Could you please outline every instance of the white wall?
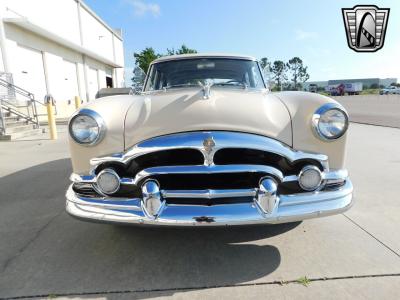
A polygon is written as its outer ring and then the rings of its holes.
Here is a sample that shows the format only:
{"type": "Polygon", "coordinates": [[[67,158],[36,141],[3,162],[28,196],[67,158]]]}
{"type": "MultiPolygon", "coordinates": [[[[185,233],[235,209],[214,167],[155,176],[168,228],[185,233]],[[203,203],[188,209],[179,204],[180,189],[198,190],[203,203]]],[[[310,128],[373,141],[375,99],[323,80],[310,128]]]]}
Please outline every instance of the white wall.
{"type": "Polygon", "coordinates": [[[112,40],[113,38],[113,34],[99,22],[90,15],[86,10],[82,9],[81,12],[82,32],[83,36],[83,45],[93,51],[98,53],[103,56],[111,60],[114,60],[113,53],[113,44],[112,40]]]}
{"type": "Polygon", "coordinates": [[[4,0],[6,9],[4,16],[6,18],[21,18],[26,17],[31,22],[78,45],[80,45],[102,56],[123,66],[124,61],[122,40],[103,22],[90,11],[86,7],[83,3],[79,5],[76,0],[4,0]],[[82,43],[81,40],[79,23],[82,29],[82,43]],[[114,58],[113,44],[116,50],[114,58]]]}
{"type": "Polygon", "coordinates": [[[53,32],[68,39],[78,44],[80,43],[78,16],[77,3],[73,0],[2,0],[5,1],[5,6],[9,8],[6,16],[11,17],[26,17],[31,21],[44,28],[49,28],[53,32]]]}
{"type": "Polygon", "coordinates": [[[86,55],[86,57],[76,49],[72,50],[67,44],[64,46],[16,25],[12,23],[4,22],[7,49],[11,73],[16,73],[14,83],[22,87],[34,89],[39,101],[43,101],[43,95],[49,93],[53,95],[62,111],[60,115],[70,115],[74,109],[74,96],[80,96],[84,101],[93,100],[97,89],[106,87],[106,72],[113,74],[114,87],[124,86],[123,73],[123,68],[115,68],[100,60],[99,57],[123,66],[124,62],[122,40],[118,37],[101,21],[88,10],[84,4],[79,5],[75,0],[5,0],[6,11],[0,14],[5,18],[18,18],[25,17],[32,23],[44,29],[95,53],[99,56],[94,59],[86,55]],[[23,66],[28,66],[34,64],[37,70],[20,75],[23,66]],[[42,82],[30,86],[24,76],[42,82]],[[42,76],[36,74],[42,74],[43,69],[47,69],[47,87],[42,76]],[[39,56],[44,57],[44,68],[40,69],[39,56]],[[78,8],[80,12],[80,17],[82,29],[82,43],[79,27],[79,17],[78,8]],[[35,56],[35,62],[29,63],[29,55],[35,56]],[[32,50],[25,53],[20,50],[26,48],[32,50]],[[74,77],[73,70],[77,73],[74,77]],[[89,80],[94,83],[89,85],[89,80]]]}

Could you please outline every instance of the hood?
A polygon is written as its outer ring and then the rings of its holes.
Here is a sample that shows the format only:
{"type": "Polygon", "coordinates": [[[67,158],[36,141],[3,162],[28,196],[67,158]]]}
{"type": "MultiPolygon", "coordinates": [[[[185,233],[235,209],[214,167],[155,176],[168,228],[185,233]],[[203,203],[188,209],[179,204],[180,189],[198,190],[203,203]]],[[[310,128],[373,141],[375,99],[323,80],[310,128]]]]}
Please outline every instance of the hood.
{"type": "Polygon", "coordinates": [[[274,95],[266,91],[234,89],[222,87],[212,87],[209,99],[203,99],[203,91],[197,87],[175,89],[154,92],[135,98],[127,113],[125,121],[125,148],[128,148],[139,142],[153,137],[180,132],[218,130],[253,133],[273,138],[291,146],[292,142],[291,119],[285,105],[274,95]]]}

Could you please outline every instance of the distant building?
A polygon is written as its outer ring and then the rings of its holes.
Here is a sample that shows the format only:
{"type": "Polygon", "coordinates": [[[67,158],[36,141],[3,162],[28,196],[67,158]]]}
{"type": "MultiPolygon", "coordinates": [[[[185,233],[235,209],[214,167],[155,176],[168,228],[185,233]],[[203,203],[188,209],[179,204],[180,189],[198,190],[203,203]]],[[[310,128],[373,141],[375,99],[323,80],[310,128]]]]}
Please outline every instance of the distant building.
{"type": "Polygon", "coordinates": [[[363,84],[363,88],[371,88],[371,86],[375,86],[378,87],[382,86],[386,87],[391,85],[393,83],[397,83],[397,78],[387,78],[383,79],[377,78],[362,78],[360,79],[339,79],[324,81],[309,81],[304,83],[303,86],[305,90],[309,90],[309,85],[312,84],[316,84],[318,88],[320,88],[324,89],[326,86],[331,85],[336,85],[350,83],[356,83],[360,82],[363,84]]]}
{"type": "Polygon", "coordinates": [[[364,78],[360,79],[348,79],[330,80],[328,81],[328,85],[333,85],[349,83],[355,83],[360,82],[363,84],[363,88],[367,88],[384,86],[388,86],[392,83],[397,83],[397,78],[388,78],[384,79],[376,78],[364,78]]]}
{"type": "Polygon", "coordinates": [[[2,0],[0,4],[0,74],[11,74],[14,84],[34,94],[35,98],[43,102],[45,94],[51,94],[57,102],[58,117],[68,117],[75,109],[73,98],[78,95],[86,102],[94,99],[98,90],[107,87],[124,87],[124,61],[123,42],[120,30],[112,29],[81,0],[2,0]]]}
{"type": "Polygon", "coordinates": [[[380,85],[384,86],[385,87],[389,86],[393,83],[396,83],[397,85],[397,78],[388,78],[384,79],[380,79],[380,85]]]}

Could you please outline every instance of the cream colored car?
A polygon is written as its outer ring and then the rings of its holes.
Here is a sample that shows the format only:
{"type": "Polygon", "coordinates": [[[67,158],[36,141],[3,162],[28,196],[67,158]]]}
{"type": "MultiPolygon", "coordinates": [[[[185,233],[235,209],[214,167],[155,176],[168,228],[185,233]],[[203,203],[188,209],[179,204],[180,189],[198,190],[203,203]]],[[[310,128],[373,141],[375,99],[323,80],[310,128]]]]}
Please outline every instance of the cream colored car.
{"type": "Polygon", "coordinates": [[[271,93],[266,87],[259,64],[254,58],[245,56],[195,54],[165,57],[155,60],[150,66],[142,94],[107,97],[96,100],[77,111],[69,122],[70,149],[73,168],[72,183],[67,192],[66,208],[69,214],[81,219],[105,222],[164,225],[234,225],[264,223],[282,223],[341,213],[351,206],[353,188],[344,165],[348,116],[344,108],[332,99],[315,93],[297,92],[271,93]]]}

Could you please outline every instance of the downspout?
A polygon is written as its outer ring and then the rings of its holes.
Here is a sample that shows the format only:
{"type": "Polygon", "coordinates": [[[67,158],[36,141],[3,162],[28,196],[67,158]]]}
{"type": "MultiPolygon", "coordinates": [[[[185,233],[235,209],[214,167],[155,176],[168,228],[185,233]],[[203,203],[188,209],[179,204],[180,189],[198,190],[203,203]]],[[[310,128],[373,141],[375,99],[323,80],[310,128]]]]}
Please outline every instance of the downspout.
{"type": "MultiPolygon", "coordinates": [[[[2,15],[4,7],[0,7],[0,49],[1,51],[3,64],[4,72],[9,73],[10,71],[8,60],[6,45],[6,41],[5,34],[3,19],[2,15]]],[[[6,130],[5,119],[4,114],[1,107],[1,102],[0,104],[0,135],[4,135],[6,130]]]]}
{"type": "MultiPolygon", "coordinates": [[[[115,88],[119,87],[118,83],[117,72],[116,68],[113,68],[113,70],[112,74],[114,78],[113,79],[113,87],[115,88]]],[[[112,39],[113,55],[113,62],[116,63],[116,57],[115,46],[114,33],[112,33],[112,39]]]]}
{"type": "MultiPolygon", "coordinates": [[[[87,70],[86,55],[82,54],[82,60],[84,77],[84,81],[86,98],[86,102],[90,101],[89,100],[89,88],[88,81],[87,70]]],[[[81,9],[81,0],[77,0],[77,7],[78,19],[80,38],[80,43],[83,48],[84,45],[83,32],[82,28],[81,9]]]]}
{"type": "Polygon", "coordinates": [[[2,58],[4,70],[5,73],[10,73],[9,63],[8,59],[6,41],[5,32],[4,28],[4,24],[2,15],[3,11],[3,7],[0,7],[0,47],[2,55],[2,58]]]}

